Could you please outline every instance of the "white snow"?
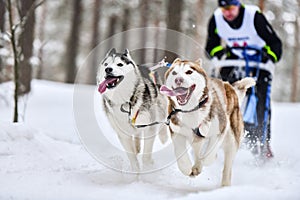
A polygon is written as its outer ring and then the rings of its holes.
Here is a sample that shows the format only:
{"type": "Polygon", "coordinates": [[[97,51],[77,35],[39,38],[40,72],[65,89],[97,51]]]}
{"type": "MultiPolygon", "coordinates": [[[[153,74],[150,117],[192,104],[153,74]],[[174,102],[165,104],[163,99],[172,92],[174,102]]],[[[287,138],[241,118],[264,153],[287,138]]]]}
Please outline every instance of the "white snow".
{"type": "MultiPolygon", "coordinates": [[[[0,85],[0,199],[83,199],[87,200],[92,199],[175,199],[244,199],[282,199],[293,200],[300,199],[300,152],[299,148],[300,138],[299,130],[300,104],[280,103],[273,102],[272,123],[273,138],[272,145],[275,156],[272,161],[260,166],[247,150],[241,149],[236,158],[233,169],[232,186],[221,188],[220,184],[222,167],[222,156],[211,166],[205,167],[201,175],[192,179],[181,174],[175,164],[154,173],[137,176],[111,170],[96,161],[86,150],[81,143],[76,133],[76,126],[73,116],[73,85],[34,80],[31,93],[28,98],[27,108],[24,122],[15,124],[11,123],[12,113],[11,93],[7,92],[11,85],[7,84],[0,85]]],[[[113,159],[115,152],[110,152],[113,159]]]]}

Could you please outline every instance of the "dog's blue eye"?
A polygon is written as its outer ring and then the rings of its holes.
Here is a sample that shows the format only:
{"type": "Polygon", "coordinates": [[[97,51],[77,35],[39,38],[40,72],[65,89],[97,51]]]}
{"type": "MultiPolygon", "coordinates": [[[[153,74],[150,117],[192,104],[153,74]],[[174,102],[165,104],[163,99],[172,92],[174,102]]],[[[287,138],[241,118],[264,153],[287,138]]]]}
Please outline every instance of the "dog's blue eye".
{"type": "Polygon", "coordinates": [[[118,63],[117,66],[122,67],[124,65],[122,63],[118,63]]]}
{"type": "Polygon", "coordinates": [[[188,75],[192,74],[194,72],[191,70],[189,70],[185,73],[188,75]]]}
{"type": "Polygon", "coordinates": [[[174,71],[172,71],[172,75],[176,75],[178,74],[174,71]]]}

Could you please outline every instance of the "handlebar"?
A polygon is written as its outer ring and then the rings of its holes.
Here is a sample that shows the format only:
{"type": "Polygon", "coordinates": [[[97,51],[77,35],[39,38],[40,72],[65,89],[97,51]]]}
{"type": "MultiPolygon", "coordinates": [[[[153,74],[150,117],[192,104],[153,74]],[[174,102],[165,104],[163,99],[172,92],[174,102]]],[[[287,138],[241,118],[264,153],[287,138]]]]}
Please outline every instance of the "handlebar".
{"type": "MultiPolygon", "coordinates": [[[[212,69],[219,69],[225,67],[237,67],[241,68],[245,67],[246,63],[246,61],[244,60],[229,60],[231,59],[226,60],[222,60],[212,59],[213,66],[212,69]]],[[[248,66],[250,67],[257,68],[257,67],[261,70],[265,70],[269,72],[273,75],[274,74],[275,66],[271,61],[269,61],[266,63],[259,63],[255,61],[248,61],[248,66]]]]}
{"type": "Polygon", "coordinates": [[[235,46],[237,47],[232,47],[228,48],[231,53],[238,55],[238,57],[243,58],[247,61],[252,61],[261,62],[262,58],[262,48],[260,48],[253,46],[235,46]]]}
{"type": "Polygon", "coordinates": [[[246,51],[244,50],[252,50],[257,52],[255,53],[259,53],[258,54],[262,52],[262,50],[263,49],[252,46],[238,46],[234,47],[230,47],[229,49],[234,49],[246,51]]]}

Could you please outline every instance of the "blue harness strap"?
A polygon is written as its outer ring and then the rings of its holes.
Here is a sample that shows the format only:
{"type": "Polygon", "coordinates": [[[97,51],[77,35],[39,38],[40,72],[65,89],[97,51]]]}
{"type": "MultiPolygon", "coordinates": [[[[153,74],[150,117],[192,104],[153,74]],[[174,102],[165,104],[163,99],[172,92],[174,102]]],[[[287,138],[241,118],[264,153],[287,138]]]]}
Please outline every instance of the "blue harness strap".
{"type": "MultiPolygon", "coordinates": [[[[256,125],[254,126],[258,126],[257,113],[257,104],[258,98],[256,94],[255,86],[254,85],[251,89],[244,114],[243,113],[243,117],[244,121],[256,125]]],[[[252,55],[248,55],[246,51],[248,50],[246,49],[256,49],[252,47],[245,47],[242,53],[245,59],[245,72],[247,77],[249,77],[251,72],[254,69],[249,67],[249,61],[252,61],[257,62],[255,79],[258,80],[259,75],[260,71],[259,64],[261,62],[262,54],[262,50],[257,49],[255,50],[259,53],[252,55]]],[[[267,136],[269,121],[270,102],[271,100],[271,85],[269,84],[267,88],[265,106],[264,114],[263,119],[263,125],[262,136],[261,140],[262,144],[265,144],[267,136]]]]}
{"type": "Polygon", "coordinates": [[[253,86],[251,89],[251,93],[249,95],[245,110],[243,114],[243,121],[248,123],[253,124],[256,126],[258,126],[257,113],[256,111],[258,98],[257,97],[255,93],[255,89],[253,86]]]}
{"type": "MultiPolygon", "coordinates": [[[[257,81],[259,76],[259,70],[260,72],[259,65],[259,64],[261,60],[261,50],[254,48],[246,46],[245,48],[244,46],[242,53],[244,57],[245,61],[245,69],[246,77],[250,77],[250,74],[253,70],[252,66],[250,69],[249,63],[250,61],[254,61],[257,62],[255,78],[255,81],[257,81]],[[247,50],[249,49],[255,49],[258,53],[251,55],[247,54],[247,50]]],[[[244,122],[246,122],[258,126],[257,111],[256,112],[257,106],[258,98],[256,95],[256,90],[254,85],[251,89],[251,91],[248,97],[248,100],[246,106],[245,113],[244,111],[243,116],[244,122]]]]}

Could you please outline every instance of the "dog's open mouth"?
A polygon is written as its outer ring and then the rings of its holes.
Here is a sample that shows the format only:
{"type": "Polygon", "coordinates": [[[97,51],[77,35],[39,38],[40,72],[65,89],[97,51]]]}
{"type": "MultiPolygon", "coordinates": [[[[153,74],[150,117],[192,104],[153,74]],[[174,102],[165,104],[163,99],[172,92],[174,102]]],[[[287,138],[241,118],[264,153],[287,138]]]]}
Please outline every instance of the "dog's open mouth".
{"type": "Polygon", "coordinates": [[[176,96],[177,101],[179,105],[185,105],[189,100],[196,86],[194,83],[193,85],[188,88],[182,87],[176,87],[178,88],[171,89],[166,86],[165,85],[161,86],[160,91],[162,94],[169,96],[176,96]]]}
{"type": "Polygon", "coordinates": [[[179,90],[183,91],[184,90],[185,92],[186,93],[182,94],[176,96],[177,100],[177,101],[179,104],[180,105],[185,105],[189,100],[191,96],[193,91],[194,91],[195,87],[195,85],[190,86],[192,87],[186,88],[176,88],[175,90],[181,89],[179,90]]]}
{"type": "Polygon", "coordinates": [[[124,78],[124,76],[113,76],[109,75],[107,76],[106,76],[104,81],[103,82],[99,84],[98,90],[101,94],[105,92],[107,88],[108,89],[111,89],[116,87],[124,78]]]}

